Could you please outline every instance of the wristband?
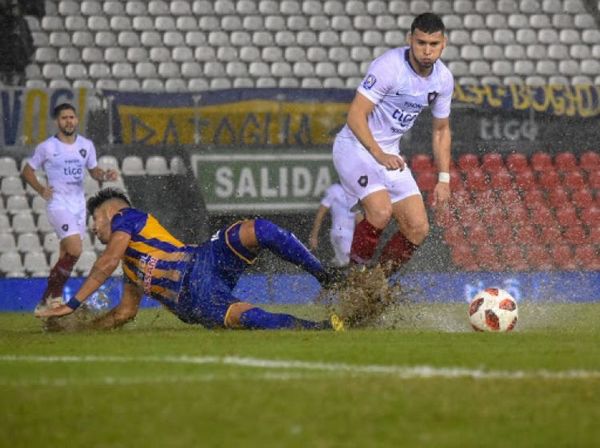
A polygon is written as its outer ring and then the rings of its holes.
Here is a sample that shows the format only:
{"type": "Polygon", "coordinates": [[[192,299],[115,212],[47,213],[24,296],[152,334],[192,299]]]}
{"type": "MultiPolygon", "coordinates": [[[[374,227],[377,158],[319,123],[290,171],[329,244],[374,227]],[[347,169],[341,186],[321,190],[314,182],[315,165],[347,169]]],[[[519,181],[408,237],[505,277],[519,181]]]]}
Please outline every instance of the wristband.
{"type": "Polygon", "coordinates": [[[82,302],[79,301],[74,297],[64,304],[73,310],[75,310],[80,306],[82,302]]]}
{"type": "Polygon", "coordinates": [[[438,177],[438,182],[449,183],[450,181],[450,174],[447,172],[439,172],[438,177]]]}

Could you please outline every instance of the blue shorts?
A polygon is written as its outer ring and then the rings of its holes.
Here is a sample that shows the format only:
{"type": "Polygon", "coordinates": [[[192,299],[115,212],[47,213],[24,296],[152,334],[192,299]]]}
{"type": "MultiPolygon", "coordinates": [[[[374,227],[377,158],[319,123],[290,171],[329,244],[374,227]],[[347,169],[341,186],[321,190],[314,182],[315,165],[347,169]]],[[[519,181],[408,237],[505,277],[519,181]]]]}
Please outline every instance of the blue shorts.
{"type": "Polygon", "coordinates": [[[185,322],[195,324],[200,324],[208,328],[225,328],[225,317],[230,305],[241,300],[233,296],[232,292],[245,268],[255,261],[257,254],[251,252],[242,245],[239,238],[239,230],[242,223],[238,222],[228,227],[220,230],[212,236],[210,240],[198,248],[196,253],[190,262],[190,266],[175,310],[173,310],[178,317],[185,322]]]}

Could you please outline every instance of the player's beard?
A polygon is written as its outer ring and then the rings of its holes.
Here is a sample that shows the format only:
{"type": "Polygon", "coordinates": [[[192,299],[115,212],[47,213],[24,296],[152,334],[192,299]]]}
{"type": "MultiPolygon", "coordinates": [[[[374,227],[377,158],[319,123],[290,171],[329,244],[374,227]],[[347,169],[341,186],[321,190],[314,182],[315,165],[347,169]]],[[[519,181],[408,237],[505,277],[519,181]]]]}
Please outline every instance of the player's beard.
{"type": "Polygon", "coordinates": [[[74,127],[70,128],[72,127],[66,128],[68,127],[64,127],[60,129],[62,134],[69,137],[73,136],[76,132],[76,128],[74,127]]]}

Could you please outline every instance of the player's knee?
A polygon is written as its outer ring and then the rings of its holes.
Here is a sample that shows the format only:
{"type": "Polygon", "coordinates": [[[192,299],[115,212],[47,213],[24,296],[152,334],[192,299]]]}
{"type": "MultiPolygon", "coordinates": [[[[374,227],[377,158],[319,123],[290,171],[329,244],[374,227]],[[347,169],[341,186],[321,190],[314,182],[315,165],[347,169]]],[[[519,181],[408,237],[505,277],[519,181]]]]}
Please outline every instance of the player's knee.
{"type": "Polygon", "coordinates": [[[377,208],[373,210],[369,210],[366,214],[368,222],[372,224],[376,228],[382,229],[386,227],[390,220],[392,215],[392,209],[390,205],[389,207],[385,207],[377,208]]]}
{"type": "Polygon", "coordinates": [[[233,329],[242,327],[241,322],[240,323],[242,314],[250,309],[255,308],[255,306],[249,303],[245,302],[237,302],[230,305],[227,311],[225,316],[224,323],[225,327],[233,329]]]}
{"type": "Polygon", "coordinates": [[[65,254],[67,256],[74,260],[76,262],[80,257],[82,253],[83,249],[81,248],[71,248],[66,251],[65,254]]]}

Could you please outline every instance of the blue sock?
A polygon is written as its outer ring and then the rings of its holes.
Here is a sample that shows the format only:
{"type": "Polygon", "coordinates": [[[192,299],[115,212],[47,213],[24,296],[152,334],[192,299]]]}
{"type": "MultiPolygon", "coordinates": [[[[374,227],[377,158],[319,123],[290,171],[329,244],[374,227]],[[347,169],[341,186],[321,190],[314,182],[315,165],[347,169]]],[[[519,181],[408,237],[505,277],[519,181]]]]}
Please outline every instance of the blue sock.
{"type": "Polygon", "coordinates": [[[325,271],[321,263],[304,245],[293,233],[280,227],[268,220],[259,218],[255,220],[254,228],[257,240],[260,246],[266,248],[283,259],[299,266],[314,276],[320,281],[326,276],[325,271]]]}
{"type": "Polygon", "coordinates": [[[240,322],[243,327],[247,329],[301,329],[318,330],[331,329],[331,325],[328,321],[316,322],[297,318],[289,314],[271,313],[259,308],[252,308],[242,313],[240,317],[240,322]]]}

